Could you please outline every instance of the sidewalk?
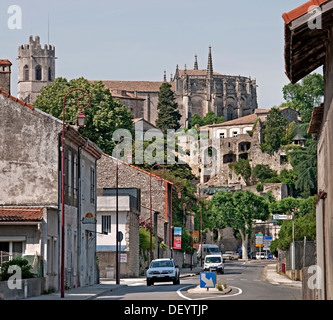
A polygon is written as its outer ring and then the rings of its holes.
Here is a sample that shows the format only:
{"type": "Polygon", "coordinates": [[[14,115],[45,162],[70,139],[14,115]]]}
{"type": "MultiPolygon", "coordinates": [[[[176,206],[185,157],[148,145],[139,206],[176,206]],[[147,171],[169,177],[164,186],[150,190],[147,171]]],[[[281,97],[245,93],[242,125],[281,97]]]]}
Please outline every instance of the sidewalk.
{"type": "MultiPolygon", "coordinates": [[[[104,279],[100,279],[100,283],[98,284],[88,286],[84,286],[67,290],[65,290],[65,295],[62,299],[60,292],[52,293],[28,298],[23,300],[91,300],[105,293],[116,290],[122,287],[127,286],[128,281],[136,281],[132,277],[127,279],[120,279],[120,283],[121,284],[117,285],[115,280],[104,279]]],[[[180,278],[194,276],[202,271],[202,268],[198,267],[193,267],[192,270],[189,268],[185,268],[180,270],[180,278]]],[[[140,277],[142,278],[138,278],[138,281],[145,281],[145,277],[140,277]]]]}
{"type": "Polygon", "coordinates": [[[264,279],[269,282],[273,284],[275,284],[286,285],[295,287],[302,288],[302,282],[300,281],[295,281],[291,279],[287,276],[282,274],[277,273],[276,268],[276,263],[272,263],[265,266],[264,275],[264,279]]]}
{"type": "MultiPolygon", "coordinates": [[[[89,286],[84,286],[72,289],[65,290],[65,297],[61,299],[60,292],[42,295],[25,299],[23,300],[91,300],[105,293],[116,290],[120,288],[128,285],[128,282],[135,281],[132,277],[127,279],[120,279],[120,283],[121,284],[117,285],[115,280],[103,279],[100,280],[100,284],[97,284],[89,286]]],[[[276,262],[271,264],[267,264],[264,268],[263,275],[263,279],[273,284],[285,285],[292,286],[300,288],[303,287],[301,281],[294,281],[284,275],[281,275],[276,272],[276,262]]],[[[203,268],[199,267],[193,267],[192,270],[189,268],[184,268],[180,270],[180,278],[195,276],[201,273],[203,268]]],[[[137,281],[141,281],[145,280],[145,277],[140,277],[137,281]]]]}

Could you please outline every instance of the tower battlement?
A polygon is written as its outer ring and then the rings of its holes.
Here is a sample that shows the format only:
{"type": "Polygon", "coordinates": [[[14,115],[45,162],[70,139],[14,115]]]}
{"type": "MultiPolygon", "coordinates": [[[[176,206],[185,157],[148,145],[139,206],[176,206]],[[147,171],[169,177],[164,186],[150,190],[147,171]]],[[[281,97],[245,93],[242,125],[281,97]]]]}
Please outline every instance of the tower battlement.
{"type": "Polygon", "coordinates": [[[55,46],[45,44],[43,49],[40,43],[40,37],[36,36],[34,40],[33,36],[31,36],[29,38],[29,43],[27,44],[21,45],[18,49],[18,56],[21,57],[29,57],[32,55],[44,56],[51,57],[55,57],[55,46]]]}

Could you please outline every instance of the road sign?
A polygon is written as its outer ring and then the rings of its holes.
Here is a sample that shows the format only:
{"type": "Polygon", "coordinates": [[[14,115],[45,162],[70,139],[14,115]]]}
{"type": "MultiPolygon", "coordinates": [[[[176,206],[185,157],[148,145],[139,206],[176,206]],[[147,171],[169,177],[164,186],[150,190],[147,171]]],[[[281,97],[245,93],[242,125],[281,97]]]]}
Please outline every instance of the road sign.
{"type": "Polygon", "coordinates": [[[215,288],[216,284],[216,274],[212,272],[201,272],[200,275],[200,288],[215,288]]]}
{"type": "Polygon", "coordinates": [[[293,216],[291,215],[284,215],[274,214],[273,217],[274,220],[292,220],[293,218],[293,216]]]}
{"type": "Polygon", "coordinates": [[[258,233],[257,235],[256,233],[256,247],[263,247],[264,243],[263,242],[263,235],[262,233],[258,233]]]}
{"type": "Polygon", "coordinates": [[[263,239],[263,250],[267,250],[268,251],[270,250],[270,246],[272,241],[272,236],[264,236],[263,239]]]}

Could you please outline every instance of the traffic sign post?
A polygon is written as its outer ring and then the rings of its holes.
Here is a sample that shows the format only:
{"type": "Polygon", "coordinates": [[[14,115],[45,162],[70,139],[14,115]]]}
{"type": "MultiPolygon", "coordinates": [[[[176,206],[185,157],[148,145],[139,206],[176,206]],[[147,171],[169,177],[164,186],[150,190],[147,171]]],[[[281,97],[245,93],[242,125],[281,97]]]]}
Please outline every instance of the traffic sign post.
{"type": "Polygon", "coordinates": [[[212,272],[201,272],[200,275],[200,288],[207,288],[207,292],[209,289],[210,288],[215,288],[216,284],[216,273],[212,272]]]}

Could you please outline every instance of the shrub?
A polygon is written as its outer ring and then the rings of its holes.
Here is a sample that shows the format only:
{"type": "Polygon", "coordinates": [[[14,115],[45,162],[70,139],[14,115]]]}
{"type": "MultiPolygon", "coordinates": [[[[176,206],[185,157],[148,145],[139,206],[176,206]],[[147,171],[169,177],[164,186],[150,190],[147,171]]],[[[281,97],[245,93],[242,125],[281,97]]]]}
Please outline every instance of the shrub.
{"type": "Polygon", "coordinates": [[[12,266],[17,266],[21,269],[21,273],[22,279],[33,278],[34,274],[30,271],[32,268],[31,264],[30,266],[28,260],[21,258],[23,257],[19,257],[12,260],[6,262],[1,265],[0,272],[0,281],[6,281],[14,274],[7,271],[12,266]]]}

